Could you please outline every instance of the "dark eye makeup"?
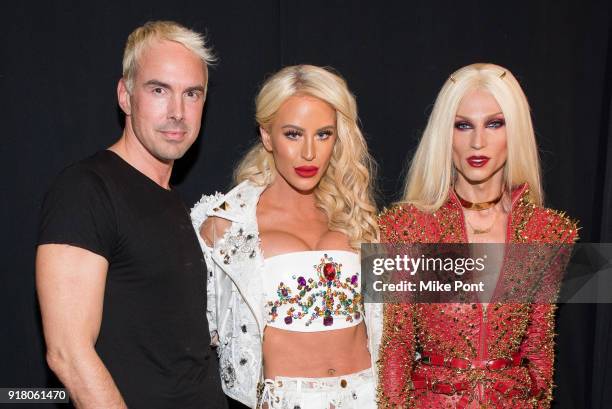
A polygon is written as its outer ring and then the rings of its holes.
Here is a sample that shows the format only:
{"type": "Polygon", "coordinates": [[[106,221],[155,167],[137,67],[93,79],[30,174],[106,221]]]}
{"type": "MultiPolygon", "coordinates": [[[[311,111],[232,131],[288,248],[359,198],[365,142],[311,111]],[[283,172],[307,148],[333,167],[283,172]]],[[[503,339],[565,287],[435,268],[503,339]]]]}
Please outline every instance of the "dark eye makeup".
{"type": "Polygon", "coordinates": [[[502,118],[497,118],[488,122],[487,127],[496,129],[504,126],[505,124],[505,120],[502,118]]]}
{"type": "MultiPolygon", "coordinates": [[[[502,118],[494,118],[486,123],[486,127],[489,128],[495,129],[503,127],[505,124],[505,120],[502,118]]],[[[454,125],[455,129],[460,130],[469,130],[474,128],[474,126],[471,122],[464,120],[457,120],[454,125]]]]}
{"type": "Polygon", "coordinates": [[[461,130],[465,130],[472,129],[473,127],[473,126],[470,122],[463,120],[459,121],[456,121],[454,126],[455,126],[456,129],[461,130]]]}
{"type": "MultiPolygon", "coordinates": [[[[292,139],[296,139],[301,136],[303,135],[303,131],[298,130],[294,129],[288,129],[284,131],[283,130],[283,135],[288,138],[292,139]]],[[[316,136],[320,139],[326,139],[333,135],[333,131],[329,129],[325,130],[324,130],[317,132],[316,136]]]]}
{"type": "Polygon", "coordinates": [[[288,129],[283,132],[283,135],[288,138],[292,139],[296,139],[298,137],[302,135],[302,132],[294,129],[288,129]]]}
{"type": "Polygon", "coordinates": [[[333,135],[333,131],[328,129],[329,130],[324,130],[317,133],[318,137],[321,139],[325,139],[333,135]]]}

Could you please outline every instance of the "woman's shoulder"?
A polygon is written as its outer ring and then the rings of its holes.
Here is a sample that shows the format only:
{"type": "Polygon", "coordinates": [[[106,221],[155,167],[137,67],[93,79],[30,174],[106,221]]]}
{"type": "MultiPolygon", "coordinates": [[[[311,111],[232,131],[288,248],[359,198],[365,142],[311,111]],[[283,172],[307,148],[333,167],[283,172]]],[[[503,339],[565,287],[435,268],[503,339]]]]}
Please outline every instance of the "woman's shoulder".
{"type": "Polygon", "coordinates": [[[536,206],[534,214],[532,217],[532,229],[531,239],[537,241],[556,243],[573,243],[579,239],[578,228],[578,221],[570,217],[564,212],[549,208],[536,206]]]}
{"type": "Polygon", "coordinates": [[[528,196],[520,197],[518,204],[513,210],[513,222],[516,241],[523,242],[562,243],[572,243],[578,240],[578,221],[568,216],[565,212],[537,205],[530,200],[528,196]]]}
{"type": "Polygon", "coordinates": [[[398,203],[380,212],[377,219],[381,233],[381,242],[428,242],[434,239],[435,233],[435,212],[429,212],[418,209],[415,205],[408,203],[398,203]]]}
{"type": "Polygon", "coordinates": [[[238,235],[242,234],[243,229],[252,227],[256,224],[254,207],[257,205],[258,199],[265,186],[259,186],[247,180],[242,182],[226,193],[217,192],[211,195],[204,195],[193,207],[190,214],[194,228],[207,246],[212,247],[219,238],[225,237],[227,231],[235,229],[238,235]]]}
{"type": "Polygon", "coordinates": [[[422,211],[412,204],[410,203],[403,202],[397,203],[389,207],[385,207],[378,215],[378,222],[393,222],[397,220],[409,218],[414,218],[424,216],[425,212],[422,211]]]}
{"type": "Polygon", "coordinates": [[[255,184],[250,181],[246,180],[237,185],[226,193],[217,192],[213,194],[209,195],[204,194],[201,198],[192,208],[190,213],[193,223],[196,227],[200,226],[208,217],[216,217],[233,221],[237,221],[242,220],[252,207],[255,206],[260,195],[264,188],[255,184]]]}

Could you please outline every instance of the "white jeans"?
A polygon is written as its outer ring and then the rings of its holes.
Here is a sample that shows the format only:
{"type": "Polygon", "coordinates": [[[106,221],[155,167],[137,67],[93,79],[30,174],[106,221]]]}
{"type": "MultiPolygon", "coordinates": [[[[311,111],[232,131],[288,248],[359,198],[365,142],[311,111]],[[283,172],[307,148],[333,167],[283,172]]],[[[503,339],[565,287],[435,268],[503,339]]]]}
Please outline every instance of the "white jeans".
{"type": "Polygon", "coordinates": [[[258,408],[265,409],[376,409],[376,394],[372,369],[367,369],[356,373],[336,377],[310,378],[277,377],[273,380],[269,379],[265,380],[264,388],[258,408]]]}

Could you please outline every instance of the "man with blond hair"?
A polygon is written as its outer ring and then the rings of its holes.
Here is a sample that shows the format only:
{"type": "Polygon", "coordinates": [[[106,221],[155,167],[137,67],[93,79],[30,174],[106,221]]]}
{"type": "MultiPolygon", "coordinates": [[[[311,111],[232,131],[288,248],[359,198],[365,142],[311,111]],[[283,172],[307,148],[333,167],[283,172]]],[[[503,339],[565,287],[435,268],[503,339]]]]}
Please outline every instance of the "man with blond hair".
{"type": "Polygon", "coordinates": [[[176,23],[159,21],[147,23],[130,34],[124,51],[123,76],[117,86],[118,102],[126,117],[124,130],[119,140],[109,148],[64,169],[46,195],[41,214],[36,264],[37,286],[42,315],[49,365],[68,389],[76,408],[223,408],[227,403],[221,391],[215,355],[210,349],[208,325],[205,319],[205,268],[198,242],[183,202],[169,184],[173,163],[187,151],[199,133],[208,77],[207,66],[213,59],[205,45],[203,36],[176,23]]]}

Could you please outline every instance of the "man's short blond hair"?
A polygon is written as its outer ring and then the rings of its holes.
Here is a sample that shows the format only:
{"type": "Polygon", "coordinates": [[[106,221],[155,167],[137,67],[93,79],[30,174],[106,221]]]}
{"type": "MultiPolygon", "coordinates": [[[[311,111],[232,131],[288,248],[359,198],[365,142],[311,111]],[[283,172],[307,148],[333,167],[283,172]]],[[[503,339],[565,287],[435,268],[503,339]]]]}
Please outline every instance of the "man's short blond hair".
{"type": "Polygon", "coordinates": [[[138,61],[144,50],[154,41],[164,40],[176,42],[181,44],[194,53],[201,59],[204,64],[209,65],[216,60],[211,50],[206,45],[206,40],[204,35],[189,29],[173,21],[150,21],[134,30],[129,36],[126,43],[123,59],[123,77],[126,83],[127,89],[131,92],[138,64],[138,61]]]}

